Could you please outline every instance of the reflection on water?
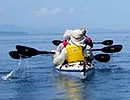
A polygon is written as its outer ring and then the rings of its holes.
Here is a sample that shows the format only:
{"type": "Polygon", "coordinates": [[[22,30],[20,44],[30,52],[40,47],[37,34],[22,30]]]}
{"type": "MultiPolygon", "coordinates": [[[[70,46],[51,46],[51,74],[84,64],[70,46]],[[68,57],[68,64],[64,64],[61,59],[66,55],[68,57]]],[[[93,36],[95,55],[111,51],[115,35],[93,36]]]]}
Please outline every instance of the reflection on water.
{"type": "Polygon", "coordinates": [[[87,92],[86,90],[86,85],[88,81],[89,80],[83,80],[79,79],[71,78],[68,76],[63,75],[56,73],[55,77],[56,83],[56,95],[58,99],[73,100],[86,100],[88,90],[87,92]]]}

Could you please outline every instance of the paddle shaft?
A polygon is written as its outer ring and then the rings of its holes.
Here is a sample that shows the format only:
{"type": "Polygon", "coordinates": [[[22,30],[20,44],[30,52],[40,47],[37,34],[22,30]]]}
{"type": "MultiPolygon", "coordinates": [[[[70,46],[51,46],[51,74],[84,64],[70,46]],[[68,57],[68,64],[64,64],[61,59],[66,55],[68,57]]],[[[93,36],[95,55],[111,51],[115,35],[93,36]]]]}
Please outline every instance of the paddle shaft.
{"type": "MultiPolygon", "coordinates": [[[[91,40],[92,44],[99,44],[108,45],[112,45],[113,44],[113,40],[105,40],[102,42],[92,42],[91,40]]],[[[52,43],[57,46],[64,41],[58,40],[53,40],[52,43]]]]}
{"type": "Polygon", "coordinates": [[[37,54],[55,54],[55,52],[47,51],[37,51],[37,54]]]}
{"type": "MultiPolygon", "coordinates": [[[[36,49],[25,46],[17,45],[16,48],[19,54],[27,56],[35,56],[39,54],[55,54],[55,52],[47,51],[40,51],[36,49]]],[[[122,48],[122,45],[113,45],[111,46],[105,47],[101,49],[92,49],[92,51],[101,51],[107,53],[111,53],[120,52],[122,48]]]]}
{"type": "MultiPolygon", "coordinates": [[[[31,58],[31,56],[29,56],[25,55],[27,56],[19,54],[17,51],[10,51],[9,54],[11,58],[16,59],[24,59],[31,58]]],[[[95,60],[99,61],[100,62],[108,62],[110,59],[110,55],[106,54],[98,54],[94,56],[95,60]]],[[[51,54],[49,53],[54,54],[54,52],[46,51],[46,52],[47,53],[49,54],[51,54]]],[[[46,53],[42,51],[40,52],[38,53],[41,54],[46,53]]]]}
{"type": "Polygon", "coordinates": [[[102,42],[93,42],[93,44],[102,44],[102,42]]]}

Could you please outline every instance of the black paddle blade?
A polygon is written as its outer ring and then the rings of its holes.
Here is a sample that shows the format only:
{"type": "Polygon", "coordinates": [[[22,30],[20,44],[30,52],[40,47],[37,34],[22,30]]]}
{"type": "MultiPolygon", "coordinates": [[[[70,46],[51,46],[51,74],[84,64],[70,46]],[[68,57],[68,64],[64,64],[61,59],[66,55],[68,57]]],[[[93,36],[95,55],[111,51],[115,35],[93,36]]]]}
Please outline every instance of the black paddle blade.
{"type": "Polygon", "coordinates": [[[120,52],[122,50],[123,46],[121,45],[114,45],[106,47],[105,47],[102,49],[100,50],[106,53],[111,53],[120,52]]]}
{"type": "Polygon", "coordinates": [[[20,59],[20,56],[17,51],[10,51],[9,54],[13,59],[20,59]]]}
{"type": "Polygon", "coordinates": [[[113,44],[113,40],[106,40],[102,42],[102,44],[107,45],[112,45],[113,44]]]}
{"type": "Polygon", "coordinates": [[[110,55],[106,54],[98,54],[93,57],[98,61],[103,62],[108,62],[110,59],[110,55]]]}
{"type": "Polygon", "coordinates": [[[36,49],[32,48],[26,46],[16,45],[16,48],[19,54],[26,56],[35,56],[41,54],[55,54],[55,52],[47,51],[40,51],[36,49]]]}
{"type": "Polygon", "coordinates": [[[52,43],[57,46],[61,43],[63,42],[60,40],[53,40],[52,43]]]}
{"type": "Polygon", "coordinates": [[[38,54],[39,52],[39,51],[33,48],[28,47],[19,45],[16,45],[16,48],[19,54],[27,56],[34,56],[38,54]]]}
{"type": "Polygon", "coordinates": [[[30,58],[32,56],[24,56],[20,55],[17,51],[10,51],[9,54],[13,59],[17,59],[26,58],[30,58]]]}

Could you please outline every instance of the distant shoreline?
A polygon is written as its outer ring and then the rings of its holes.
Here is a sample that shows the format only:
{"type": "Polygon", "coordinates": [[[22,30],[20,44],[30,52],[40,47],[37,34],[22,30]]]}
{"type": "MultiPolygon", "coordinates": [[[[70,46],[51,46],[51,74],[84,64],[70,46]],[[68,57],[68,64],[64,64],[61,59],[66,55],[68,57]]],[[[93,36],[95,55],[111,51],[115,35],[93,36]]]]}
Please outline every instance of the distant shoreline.
{"type": "Polygon", "coordinates": [[[29,34],[27,32],[23,32],[15,31],[0,31],[0,35],[10,35],[23,34],[29,34]]]}

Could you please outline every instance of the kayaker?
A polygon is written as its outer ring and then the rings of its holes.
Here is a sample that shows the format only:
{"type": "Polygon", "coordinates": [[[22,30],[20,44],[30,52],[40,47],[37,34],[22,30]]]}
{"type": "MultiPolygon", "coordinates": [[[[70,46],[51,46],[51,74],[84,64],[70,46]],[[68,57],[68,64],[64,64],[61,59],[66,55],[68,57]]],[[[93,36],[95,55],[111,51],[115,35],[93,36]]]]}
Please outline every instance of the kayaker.
{"type": "Polygon", "coordinates": [[[70,40],[71,35],[73,32],[74,31],[81,31],[83,33],[84,37],[84,44],[86,44],[90,46],[92,49],[93,45],[92,41],[89,35],[88,34],[88,30],[86,28],[82,27],[81,29],[70,30],[66,30],[63,36],[63,40],[70,40]]]}
{"type": "Polygon", "coordinates": [[[57,51],[60,52],[62,52],[60,51],[64,48],[64,44],[65,46],[70,39],[72,33],[73,35],[73,31],[81,31],[84,37],[84,42],[83,43],[90,46],[92,49],[93,45],[92,41],[90,37],[89,35],[88,37],[88,32],[87,31],[84,27],[80,29],[70,30],[66,30],[64,33],[63,38],[63,42],[60,44],[59,45],[57,48],[57,51]]]}
{"type": "Polygon", "coordinates": [[[84,35],[84,44],[89,45],[92,49],[93,47],[93,45],[91,37],[88,35],[88,33],[87,29],[85,29],[84,27],[80,29],[84,35]]]}
{"type": "Polygon", "coordinates": [[[67,29],[64,33],[63,38],[63,42],[59,44],[56,50],[57,51],[60,53],[64,47],[70,39],[71,35],[72,34],[74,30],[69,30],[67,29]]]}
{"type": "Polygon", "coordinates": [[[80,30],[73,30],[72,34],[71,32],[70,40],[67,42],[66,43],[64,46],[64,48],[60,51],[62,52],[56,52],[56,54],[54,56],[53,63],[57,65],[63,65],[66,60],[67,62],[68,63],[74,63],[81,62],[85,62],[91,59],[91,60],[93,59],[93,55],[91,49],[92,48],[88,45],[84,44],[84,33],[80,30]]]}

